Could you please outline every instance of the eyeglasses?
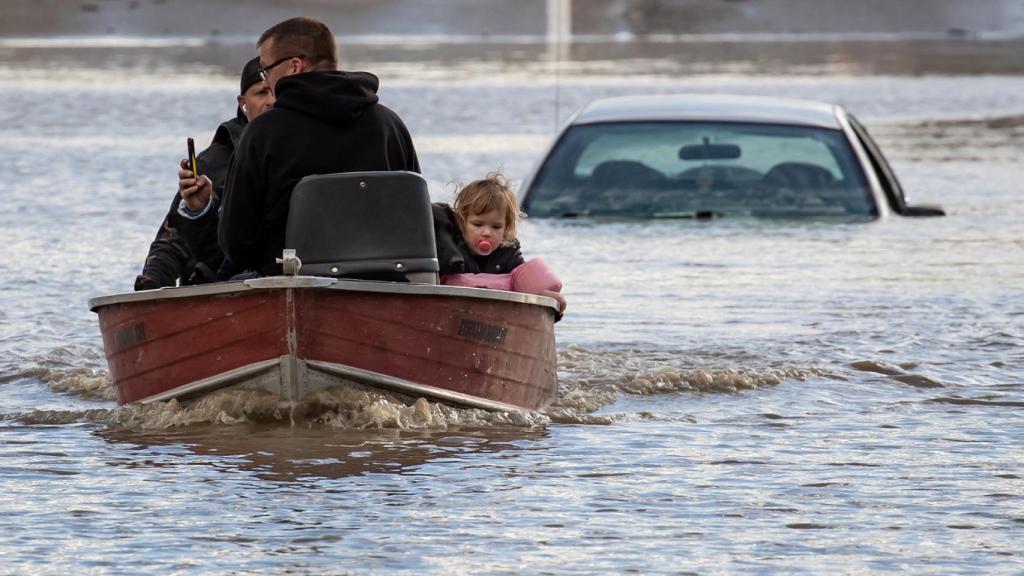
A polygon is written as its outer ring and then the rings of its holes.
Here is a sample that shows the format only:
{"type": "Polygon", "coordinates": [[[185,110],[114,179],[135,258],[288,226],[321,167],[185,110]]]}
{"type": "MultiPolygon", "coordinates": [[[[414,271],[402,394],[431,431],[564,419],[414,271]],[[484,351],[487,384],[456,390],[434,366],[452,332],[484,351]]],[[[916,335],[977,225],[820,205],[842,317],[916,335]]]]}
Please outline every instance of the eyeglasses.
{"type": "Polygon", "coordinates": [[[295,56],[289,56],[278,60],[264,67],[262,65],[258,70],[258,74],[262,81],[266,82],[269,71],[273,68],[293,58],[298,58],[302,59],[305,58],[305,55],[299,55],[295,56]]]}

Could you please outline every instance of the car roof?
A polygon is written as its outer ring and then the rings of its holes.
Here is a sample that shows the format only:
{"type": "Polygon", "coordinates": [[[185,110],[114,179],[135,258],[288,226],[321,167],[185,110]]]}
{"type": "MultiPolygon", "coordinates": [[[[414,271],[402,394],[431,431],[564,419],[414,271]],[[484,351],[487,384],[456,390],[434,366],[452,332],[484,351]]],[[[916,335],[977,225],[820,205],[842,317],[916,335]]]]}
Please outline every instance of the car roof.
{"type": "Polygon", "coordinates": [[[837,129],[842,129],[836,115],[837,105],[804,100],[753,96],[709,94],[681,94],[675,95],[628,96],[598,99],[585,106],[572,121],[573,125],[618,122],[673,121],[711,121],[744,122],[800,125],[837,129]]]}

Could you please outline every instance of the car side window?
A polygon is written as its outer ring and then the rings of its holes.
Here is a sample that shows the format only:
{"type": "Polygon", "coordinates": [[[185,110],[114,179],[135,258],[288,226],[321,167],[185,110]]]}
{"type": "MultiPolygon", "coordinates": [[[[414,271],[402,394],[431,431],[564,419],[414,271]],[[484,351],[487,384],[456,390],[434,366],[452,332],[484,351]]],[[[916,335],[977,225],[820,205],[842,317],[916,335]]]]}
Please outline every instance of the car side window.
{"type": "Polygon", "coordinates": [[[893,170],[882,154],[878,146],[870,136],[865,127],[852,115],[848,114],[847,117],[855,133],[867,154],[891,207],[897,212],[903,212],[907,202],[904,192],[893,170]]]}

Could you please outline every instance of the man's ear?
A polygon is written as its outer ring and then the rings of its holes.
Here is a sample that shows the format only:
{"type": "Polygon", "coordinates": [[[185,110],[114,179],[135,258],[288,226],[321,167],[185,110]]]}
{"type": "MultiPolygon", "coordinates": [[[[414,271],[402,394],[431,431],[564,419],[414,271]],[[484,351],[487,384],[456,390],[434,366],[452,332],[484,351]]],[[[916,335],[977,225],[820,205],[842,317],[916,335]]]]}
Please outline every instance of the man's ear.
{"type": "Polygon", "coordinates": [[[237,95],[236,98],[238,106],[241,107],[244,105],[244,97],[241,95],[237,95]]]}

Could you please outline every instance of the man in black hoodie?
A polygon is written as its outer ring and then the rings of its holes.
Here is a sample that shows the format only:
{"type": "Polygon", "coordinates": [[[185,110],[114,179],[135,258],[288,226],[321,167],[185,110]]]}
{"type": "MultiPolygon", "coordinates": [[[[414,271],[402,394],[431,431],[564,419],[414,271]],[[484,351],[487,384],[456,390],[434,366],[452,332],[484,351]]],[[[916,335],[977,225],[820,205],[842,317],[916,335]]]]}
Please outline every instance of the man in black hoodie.
{"type": "Polygon", "coordinates": [[[281,256],[292,189],[304,176],[344,172],[405,170],[419,173],[419,165],[409,132],[397,114],[377,102],[378,79],[370,73],[337,71],[337,46],[333,36],[325,24],[309,18],[295,18],[277,24],[263,33],[258,42],[262,76],[274,91],[275,107],[249,125],[236,149],[224,194],[219,229],[220,246],[235,267],[272,275],[282,273],[275,259],[281,256]]]}
{"type": "Polygon", "coordinates": [[[248,121],[255,118],[274,104],[274,98],[269,88],[259,75],[259,58],[253,58],[242,68],[235,117],[222,123],[217,129],[209,147],[197,154],[197,163],[201,177],[197,182],[184,159],[179,174],[179,190],[175,195],[167,215],[150,247],[142,273],[135,280],[134,290],[144,290],[176,285],[179,280],[185,283],[196,281],[209,281],[221,265],[223,255],[218,245],[216,209],[208,215],[192,222],[190,213],[202,214],[203,205],[222,194],[230,158],[248,121]]]}

